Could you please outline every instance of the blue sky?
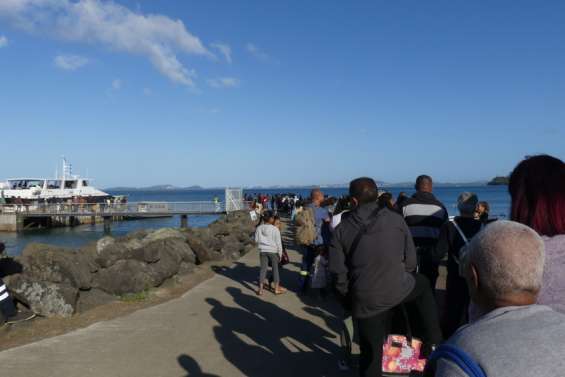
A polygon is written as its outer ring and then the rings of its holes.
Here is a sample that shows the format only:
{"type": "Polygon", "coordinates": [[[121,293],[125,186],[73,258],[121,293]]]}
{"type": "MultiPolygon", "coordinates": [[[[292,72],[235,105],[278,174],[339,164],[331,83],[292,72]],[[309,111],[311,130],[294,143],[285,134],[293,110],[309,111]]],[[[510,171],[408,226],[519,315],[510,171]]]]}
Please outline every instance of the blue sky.
{"type": "Polygon", "coordinates": [[[205,186],[340,183],[365,174],[387,182],[409,181],[422,172],[440,181],[471,181],[508,173],[525,154],[548,153],[565,159],[565,2],[561,1],[283,1],[213,1],[141,0],[137,1],[67,0],[0,0],[0,125],[3,156],[0,177],[52,175],[61,155],[69,157],[77,173],[89,173],[99,186],[164,184],[205,186]]]}

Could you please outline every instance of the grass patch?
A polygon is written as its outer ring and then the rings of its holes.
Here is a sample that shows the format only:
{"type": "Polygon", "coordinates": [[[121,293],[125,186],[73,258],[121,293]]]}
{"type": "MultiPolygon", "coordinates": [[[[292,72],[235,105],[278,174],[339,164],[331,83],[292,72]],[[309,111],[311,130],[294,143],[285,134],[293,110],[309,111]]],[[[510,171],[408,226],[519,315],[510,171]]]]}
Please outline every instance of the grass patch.
{"type": "Polygon", "coordinates": [[[131,302],[131,303],[135,302],[139,302],[147,300],[149,297],[149,292],[150,291],[146,290],[138,293],[134,293],[126,294],[120,296],[120,301],[125,302],[131,302]]]}

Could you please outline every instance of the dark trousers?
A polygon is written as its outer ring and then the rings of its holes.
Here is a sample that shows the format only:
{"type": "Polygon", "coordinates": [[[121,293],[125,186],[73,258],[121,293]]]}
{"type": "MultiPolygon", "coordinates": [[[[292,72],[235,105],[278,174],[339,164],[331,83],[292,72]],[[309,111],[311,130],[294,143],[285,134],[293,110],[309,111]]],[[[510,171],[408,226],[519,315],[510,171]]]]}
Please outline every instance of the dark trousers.
{"type": "Polygon", "coordinates": [[[446,295],[444,309],[442,315],[442,329],[444,337],[448,338],[461,326],[468,322],[468,310],[470,299],[467,285],[465,280],[459,276],[451,277],[448,275],[446,283],[446,295]]]}
{"type": "MultiPolygon", "coordinates": [[[[359,334],[359,340],[361,353],[360,358],[360,377],[378,377],[382,376],[382,351],[383,343],[387,334],[390,312],[389,310],[368,318],[357,318],[359,334]]],[[[414,288],[410,294],[403,300],[401,304],[411,304],[416,308],[418,319],[421,323],[424,332],[423,341],[429,344],[438,344],[442,342],[442,337],[437,310],[436,303],[427,278],[419,274],[415,274],[416,283],[414,288]]]]}
{"type": "Polygon", "coordinates": [[[432,254],[432,247],[417,247],[418,273],[424,275],[428,280],[433,293],[434,292],[439,274],[439,265],[433,261],[432,254]]]}
{"type": "Polygon", "coordinates": [[[311,277],[310,274],[314,261],[316,257],[316,246],[302,246],[303,251],[301,269],[301,275],[302,279],[301,286],[301,292],[306,292],[309,286],[311,277]]]}

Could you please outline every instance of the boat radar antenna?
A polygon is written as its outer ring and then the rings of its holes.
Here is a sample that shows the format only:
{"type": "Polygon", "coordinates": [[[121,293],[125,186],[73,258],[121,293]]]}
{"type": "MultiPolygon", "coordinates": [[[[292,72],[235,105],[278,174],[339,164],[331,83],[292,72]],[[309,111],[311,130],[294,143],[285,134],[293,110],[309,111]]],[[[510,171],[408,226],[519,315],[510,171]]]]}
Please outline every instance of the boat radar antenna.
{"type": "Polygon", "coordinates": [[[63,156],[62,155],[63,163],[63,179],[73,178],[72,177],[72,165],[68,163],[65,157],[63,156]]]}

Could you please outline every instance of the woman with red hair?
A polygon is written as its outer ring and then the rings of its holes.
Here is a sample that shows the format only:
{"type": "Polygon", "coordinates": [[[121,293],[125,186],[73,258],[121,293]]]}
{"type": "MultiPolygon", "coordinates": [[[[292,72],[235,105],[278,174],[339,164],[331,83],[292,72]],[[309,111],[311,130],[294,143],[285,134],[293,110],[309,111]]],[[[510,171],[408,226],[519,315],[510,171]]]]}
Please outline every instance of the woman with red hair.
{"type": "Polygon", "coordinates": [[[511,219],[529,226],[544,238],[546,252],[543,285],[538,298],[538,303],[547,305],[560,312],[565,313],[565,163],[557,158],[546,155],[538,155],[527,158],[518,164],[510,176],[509,187],[511,198],[511,219]]]}

